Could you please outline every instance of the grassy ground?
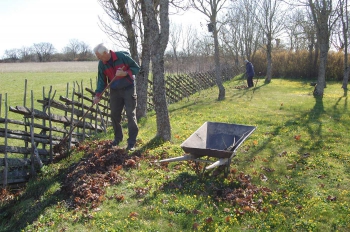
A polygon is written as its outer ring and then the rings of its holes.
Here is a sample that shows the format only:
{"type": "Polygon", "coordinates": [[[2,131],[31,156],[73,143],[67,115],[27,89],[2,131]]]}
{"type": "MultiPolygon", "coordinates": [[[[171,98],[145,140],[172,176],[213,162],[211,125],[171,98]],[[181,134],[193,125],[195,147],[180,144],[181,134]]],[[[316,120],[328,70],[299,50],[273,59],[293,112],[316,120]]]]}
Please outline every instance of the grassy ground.
{"type": "MultiPolygon", "coordinates": [[[[154,138],[156,131],[154,111],[139,123],[140,129],[137,145],[137,151],[129,156],[137,156],[137,165],[128,168],[124,166],[116,172],[123,181],[102,187],[98,205],[93,207],[74,205],[76,193],[63,188],[68,178],[79,166],[69,167],[84,157],[86,159],[78,164],[88,163],[89,156],[98,155],[100,145],[93,141],[89,141],[67,159],[55,164],[44,167],[38,178],[29,182],[25,191],[6,203],[1,203],[0,214],[0,231],[200,231],[350,231],[349,138],[347,129],[350,125],[347,92],[342,91],[340,83],[328,83],[324,98],[313,98],[312,88],[307,81],[277,79],[268,84],[259,81],[256,88],[248,89],[235,89],[243,80],[235,79],[225,84],[226,98],[222,101],[217,101],[218,89],[214,88],[198,93],[183,101],[169,106],[169,110],[172,129],[172,141],[164,143],[154,138]],[[154,160],[184,155],[180,145],[185,140],[206,121],[252,125],[257,127],[256,131],[243,143],[232,162],[229,175],[225,178],[221,170],[205,171],[202,176],[196,172],[196,166],[191,162],[177,162],[161,165],[154,160]],[[241,191],[238,195],[235,190],[241,191]]],[[[101,135],[99,139],[101,143],[112,138],[111,131],[106,136],[101,135]]],[[[91,195],[88,191],[85,196],[91,195]]],[[[121,146],[125,147],[125,141],[121,146]]]]}
{"type": "MultiPolygon", "coordinates": [[[[32,104],[31,100],[33,99],[33,108],[42,111],[43,105],[36,101],[49,97],[59,101],[60,96],[67,97],[72,99],[73,90],[80,92],[83,90],[87,97],[92,95],[86,94],[85,88],[95,89],[96,83],[96,72],[92,72],[92,66],[97,67],[97,62],[53,62],[51,63],[23,63],[19,64],[11,63],[0,63],[0,92],[1,96],[0,109],[0,117],[5,119],[5,102],[7,97],[7,107],[24,106],[31,108],[32,104]]],[[[8,145],[13,146],[17,146],[24,147],[24,141],[16,139],[8,139],[8,145]]],[[[23,115],[7,111],[8,118],[16,120],[23,121],[23,115]]],[[[7,129],[14,130],[24,130],[23,126],[13,124],[9,124],[7,129]]],[[[62,110],[51,108],[51,114],[64,115],[62,110]]],[[[59,123],[53,123],[52,125],[62,129],[63,125],[59,123]]],[[[40,133],[40,129],[35,129],[35,133],[40,133]]],[[[36,120],[35,123],[41,123],[41,120],[36,120]]],[[[54,134],[62,137],[62,133],[54,134]]],[[[66,117],[71,117],[69,112],[66,117]]],[[[75,95],[74,100],[78,99],[75,95]]],[[[1,153],[0,157],[4,157],[1,153]]]]}

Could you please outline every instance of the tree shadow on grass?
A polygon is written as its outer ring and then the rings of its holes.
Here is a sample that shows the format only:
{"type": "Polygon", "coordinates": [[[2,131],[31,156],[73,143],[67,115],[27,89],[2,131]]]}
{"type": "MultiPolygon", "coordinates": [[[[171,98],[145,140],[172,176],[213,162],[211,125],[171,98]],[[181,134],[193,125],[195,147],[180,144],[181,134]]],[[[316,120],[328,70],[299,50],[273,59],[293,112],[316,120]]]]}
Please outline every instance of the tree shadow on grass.
{"type": "MultiPolygon", "coordinates": [[[[290,151],[277,150],[283,148],[283,143],[287,138],[287,143],[295,143],[295,145],[298,149],[297,153],[302,157],[305,154],[316,155],[324,152],[324,150],[329,144],[329,135],[326,134],[331,128],[326,127],[327,123],[323,120],[335,120],[345,128],[350,128],[350,122],[344,120],[340,120],[340,116],[347,110],[347,95],[345,92],[343,97],[341,97],[334,106],[334,110],[325,111],[322,97],[315,97],[315,103],[312,109],[305,111],[297,117],[297,116],[286,121],[281,125],[276,127],[271,131],[262,131],[261,134],[268,137],[266,140],[253,151],[249,153],[249,157],[245,157],[246,160],[253,160],[258,156],[260,152],[268,150],[271,155],[266,159],[266,165],[271,164],[281,157],[281,153],[288,152],[290,151]],[[301,133],[306,133],[313,140],[298,138],[297,131],[302,129],[301,133]],[[276,137],[280,137],[282,139],[282,143],[272,147],[270,143],[276,143],[276,137]],[[345,97],[344,108],[339,110],[339,101],[345,97]]],[[[261,119],[261,124],[269,123],[268,119],[261,119]]],[[[332,139],[339,134],[334,130],[332,139]]],[[[251,165],[244,162],[239,165],[251,165]]]]}
{"type": "Polygon", "coordinates": [[[40,215],[44,213],[46,209],[60,201],[67,199],[67,196],[58,189],[53,193],[49,192],[52,191],[51,188],[55,188],[54,185],[61,183],[68,169],[61,169],[58,174],[52,176],[47,178],[42,178],[39,173],[38,178],[33,178],[27,183],[23,194],[17,198],[14,199],[4,204],[0,208],[0,231],[20,231],[24,230],[26,226],[32,224],[37,220],[40,215]]]}

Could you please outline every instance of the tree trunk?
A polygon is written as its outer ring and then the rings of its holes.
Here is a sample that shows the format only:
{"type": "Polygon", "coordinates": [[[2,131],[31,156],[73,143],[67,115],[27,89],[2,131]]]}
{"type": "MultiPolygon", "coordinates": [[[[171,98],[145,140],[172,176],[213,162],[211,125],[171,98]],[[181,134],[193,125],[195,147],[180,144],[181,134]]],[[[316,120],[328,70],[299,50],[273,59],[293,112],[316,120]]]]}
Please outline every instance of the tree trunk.
{"type": "Polygon", "coordinates": [[[342,87],[345,90],[347,90],[348,81],[349,77],[349,73],[350,69],[349,71],[348,60],[348,54],[347,50],[348,48],[347,43],[347,39],[345,39],[344,57],[344,73],[342,87]]]}
{"type": "Polygon", "coordinates": [[[216,22],[214,22],[214,32],[213,34],[214,38],[215,56],[215,73],[216,83],[219,89],[219,93],[218,98],[219,101],[224,100],[225,96],[225,89],[222,82],[220,60],[219,51],[218,32],[216,28],[216,22]]]}
{"type": "Polygon", "coordinates": [[[144,31],[144,39],[142,45],[142,52],[141,69],[136,79],[137,99],[137,105],[136,116],[138,120],[143,117],[147,116],[148,89],[148,81],[150,65],[151,54],[150,53],[150,38],[149,21],[147,15],[144,1],[141,1],[141,8],[143,21],[144,31]]]}
{"type": "Polygon", "coordinates": [[[313,63],[313,54],[315,41],[314,40],[314,36],[311,36],[309,42],[310,44],[308,46],[308,68],[307,72],[308,72],[307,76],[310,80],[313,76],[314,71],[311,70],[315,70],[313,68],[314,61],[313,63]]]}
{"type": "Polygon", "coordinates": [[[272,78],[272,51],[271,38],[268,38],[267,45],[266,56],[267,54],[267,71],[266,76],[265,83],[270,83],[272,78]]]}
{"type": "Polygon", "coordinates": [[[320,62],[318,72],[318,77],[317,84],[313,92],[314,96],[323,96],[324,90],[326,86],[325,75],[326,77],[326,68],[328,55],[329,45],[329,41],[331,28],[329,24],[330,16],[332,12],[332,1],[323,1],[322,4],[315,4],[312,0],[308,0],[314,23],[317,33],[317,39],[320,51],[320,62]]]}
{"type": "Polygon", "coordinates": [[[318,73],[317,85],[315,86],[314,93],[315,96],[323,96],[325,85],[326,87],[325,75],[326,77],[326,67],[327,63],[328,53],[329,48],[328,43],[326,44],[322,43],[321,45],[320,43],[320,61],[318,73]]]}
{"type": "Polygon", "coordinates": [[[348,81],[349,77],[349,67],[346,67],[344,71],[344,75],[343,79],[342,88],[345,90],[347,90],[348,81]]]}
{"type": "Polygon", "coordinates": [[[157,125],[157,137],[159,137],[164,141],[170,141],[171,137],[171,129],[166,100],[164,66],[164,54],[166,47],[168,43],[169,33],[169,0],[159,0],[159,25],[152,0],[144,0],[147,13],[147,17],[149,18],[151,39],[151,55],[153,78],[153,99],[155,108],[157,125]]]}
{"type": "Polygon", "coordinates": [[[342,21],[342,27],[344,42],[344,73],[342,87],[345,90],[347,90],[348,81],[349,77],[348,55],[348,19],[348,10],[347,5],[348,7],[348,1],[346,0],[341,6],[342,13],[341,17],[342,21]],[[344,11],[345,9],[345,13],[344,11]]]}

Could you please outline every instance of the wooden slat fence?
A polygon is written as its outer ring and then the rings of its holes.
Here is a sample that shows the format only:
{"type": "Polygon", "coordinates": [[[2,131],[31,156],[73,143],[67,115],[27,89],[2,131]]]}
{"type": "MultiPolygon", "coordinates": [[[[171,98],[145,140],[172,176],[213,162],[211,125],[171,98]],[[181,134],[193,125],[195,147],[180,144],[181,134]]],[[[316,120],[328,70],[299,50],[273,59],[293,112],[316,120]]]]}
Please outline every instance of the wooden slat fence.
{"type": "MultiPolygon", "coordinates": [[[[85,87],[88,97],[84,96],[82,83],[76,89],[74,85],[71,99],[67,96],[60,96],[58,101],[54,99],[55,95],[51,87],[47,97],[45,97],[45,91],[43,88],[43,98],[36,101],[42,106],[42,109],[34,109],[33,92],[31,92],[31,106],[27,108],[25,100],[22,106],[7,106],[7,93],[5,96],[5,118],[0,117],[0,124],[4,126],[0,128],[0,137],[6,138],[4,144],[0,146],[0,154],[4,154],[0,159],[0,182],[5,186],[12,183],[24,182],[31,176],[35,175],[38,168],[53,161],[55,155],[53,150],[53,146],[58,145],[65,139],[67,139],[67,152],[70,147],[97,133],[105,132],[108,125],[111,125],[108,104],[108,98],[104,97],[97,106],[92,107],[92,94],[94,91],[85,87]],[[13,118],[20,118],[22,115],[22,120],[12,119],[10,115],[12,112],[13,118]],[[88,108],[91,111],[87,112],[88,108]],[[85,116],[82,120],[83,114],[85,116]]],[[[25,82],[24,100],[26,98],[27,86],[25,82]]],[[[67,94],[69,86],[67,83],[67,94]]],[[[2,115],[0,110],[0,116],[2,115]]]]}
{"type": "MultiPolygon", "coordinates": [[[[33,94],[31,90],[31,107],[26,107],[27,91],[27,80],[25,86],[23,106],[7,106],[7,94],[5,94],[5,117],[1,119],[2,111],[2,107],[0,103],[0,137],[4,137],[4,145],[0,144],[0,163],[0,182],[5,186],[12,183],[17,183],[26,181],[30,176],[35,175],[38,168],[53,161],[55,155],[53,150],[53,146],[58,145],[68,136],[68,142],[67,151],[73,145],[85,140],[85,139],[98,133],[105,132],[107,127],[111,125],[110,118],[108,90],[98,105],[92,106],[92,99],[94,95],[94,91],[90,80],[90,88],[83,88],[83,83],[74,83],[72,94],[68,96],[69,84],[67,84],[66,96],[60,96],[55,99],[56,92],[51,87],[46,97],[44,87],[42,99],[36,101],[43,107],[40,109],[34,109],[33,94]],[[22,120],[12,119],[9,113],[18,115],[22,115],[22,120]]],[[[207,89],[216,85],[214,71],[172,75],[166,75],[166,97],[169,104],[177,102],[193,94],[202,90],[207,89]]],[[[225,68],[221,70],[221,76],[223,81],[227,81],[239,74],[239,69],[234,68],[225,68]]],[[[149,80],[148,91],[147,110],[154,110],[153,99],[153,83],[149,80]]],[[[0,94],[0,102],[2,102],[2,94],[0,94]]]]}

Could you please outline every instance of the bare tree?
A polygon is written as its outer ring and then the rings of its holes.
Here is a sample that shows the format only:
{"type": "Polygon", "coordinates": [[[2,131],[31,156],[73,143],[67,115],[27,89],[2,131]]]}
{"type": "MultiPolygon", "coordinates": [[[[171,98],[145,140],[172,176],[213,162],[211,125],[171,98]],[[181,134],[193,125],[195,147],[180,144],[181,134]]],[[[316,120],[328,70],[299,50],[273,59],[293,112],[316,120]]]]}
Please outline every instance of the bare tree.
{"type": "Polygon", "coordinates": [[[33,52],[31,48],[29,47],[21,47],[23,48],[19,49],[20,57],[21,61],[24,62],[28,62],[32,60],[33,58],[33,54],[32,54],[33,52]]]}
{"type": "Polygon", "coordinates": [[[291,8],[294,6],[291,6],[289,13],[286,14],[286,33],[289,37],[290,50],[298,51],[299,50],[307,50],[309,54],[308,57],[308,71],[307,77],[312,78],[317,76],[318,59],[319,53],[319,48],[315,28],[311,14],[307,7],[291,8]]]}
{"type": "Polygon", "coordinates": [[[94,55],[89,45],[82,41],[80,43],[80,48],[79,59],[82,60],[91,60],[94,55]]]}
{"type": "Polygon", "coordinates": [[[196,41],[198,40],[197,31],[192,25],[187,25],[189,26],[186,26],[183,36],[182,45],[182,53],[189,57],[192,55],[198,55],[195,48],[196,41]]]}
{"type": "Polygon", "coordinates": [[[5,59],[12,62],[18,61],[20,58],[19,54],[20,54],[19,50],[17,49],[8,49],[10,50],[5,50],[4,55],[4,59],[5,59]]]}
{"type": "Polygon", "coordinates": [[[224,51],[232,56],[234,60],[235,65],[239,65],[240,57],[243,45],[241,19],[238,8],[232,8],[226,18],[227,24],[222,27],[221,29],[221,33],[220,38],[222,42],[223,50],[224,51]]]}
{"type": "Polygon", "coordinates": [[[50,61],[51,57],[55,52],[55,48],[54,47],[51,43],[43,42],[41,43],[36,43],[33,45],[33,49],[36,54],[39,61],[40,62],[45,62],[50,61]]]}
{"type": "Polygon", "coordinates": [[[347,90],[348,81],[349,77],[349,73],[350,69],[349,70],[348,52],[349,40],[348,42],[349,28],[349,19],[348,4],[348,0],[339,0],[339,8],[338,12],[340,20],[340,31],[339,40],[341,45],[340,47],[344,52],[344,67],[343,76],[342,89],[347,90]]]}
{"type": "Polygon", "coordinates": [[[150,32],[152,34],[151,41],[151,55],[153,78],[153,100],[156,113],[157,129],[157,137],[161,138],[164,141],[170,141],[171,137],[171,129],[167,105],[166,100],[165,83],[164,68],[164,56],[165,50],[167,46],[169,37],[169,0],[160,0],[156,2],[152,0],[144,0],[147,16],[149,20],[150,32]],[[159,11],[159,18],[158,16],[159,11]]]}
{"type": "Polygon", "coordinates": [[[315,96],[323,96],[324,90],[326,83],[325,79],[326,75],[326,68],[329,48],[330,46],[330,37],[332,29],[336,20],[333,15],[335,7],[332,0],[308,0],[308,6],[310,10],[316,30],[317,36],[320,52],[320,57],[318,74],[317,85],[315,86],[314,93],[315,96]]]}
{"type": "Polygon", "coordinates": [[[286,20],[285,24],[286,34],[288,35],[289,39],[289,49],[292,50],[296,51],[303,50],[308,50],[309,44],[313,42],[308,39],[312,37],[308,34],[313,33],[314,35],[315,31],[311,29],[313,28],[313,23],[310,23],[310,20],[308,12],[307,12],[303,9],[298,8],[293,10],[291,9],[285,16],[286,20]]]}
{"type": "Polygon", "coordinates": [[[69,44],[63,48],[63,52],[65,56],[65,59],[72,61],[80,60],[83,61],[87,60],[91,60],[94,55],[91,50],[89,44],[88,46],[85,42],[77,40],[78,39],[71,39],[69,42],[69,44]]]}
{"type": "MultiPolygon", "coordinates": [[[[315,50],[317,53],[319,49],[319,63],[317,83],[313,92],[315,96],[323,96],[326,85],[326,69],[327,63],[328,53],[330,46],[330,38],[331,34],[336,22],[339,15],[335,13],[339,3],[331,0],[291,0],[289,4],[295,4],[303,7],[307,7],[312,17],[313,26],[316,32],[317,41],[316,45],[318,46],[315,50]]],[[[317,60],[313,61],[316,62],[317,60]]]]}
{"type": "Polygon", "coordinates": [[[211,31],[213,34],[214,41],[215,59],[215,73],[216,85],[217,85],[219,89],[219,93],[218,100],[223,100],[225,97],[225,89],[222,82],[221,73],[220,63],[219,46],[218,34],[219,32],[219,25],[217,21],[217,18],[220,11],[224,8],[227,1],[228,0],[191,0],[191,4],[193,8],[204,14],[204,15],[208,17],[210,24],[209,22],[209,27],[211,31]]]}
{"type": "Polygon", "coordinates": [[[177,69],[177,73],[178,72],[179,64],[178,53],[177,49],[179,46],[179,45],[181,38],[182,30],[182,26],[173,22],[171,22],[170,25],[169,40],[169,45],[171,46],[172,50],[174,56],[177,69]]]}
{"type": "Polygon", "coordinates": [[[235,64],[238,65],[242,57],[246,57],[248,60],[252,60],[259,46],[260,32],[261,31],[258,23],[256,22],[255,17],[252,17],[255,13],[256,8],[254,0],[240,0],[232,4],[231,8],[226,17],[226,25],[223,25],[221,38],[226,49],[228,49],[232,54],[235,58],[235,64]]]}
{"type": "Polygon", "coordinates": [[[151,58],[151,37],[152,35],[150,29],[149,31],[150,25],[150,20],[147,15],[145,3],[144,1],[141,1],[141,7],[143,27],[142,45],[141,62],[141,69],[137,77],[136,81],[138,98],[136,115],[138,119],[146,116],[147,112],[148,90],[149,74],[151,58]]]}
{"type": "Polygon", "coordinates": [[[76,60],[78,58],[78,54],[80,53],[81,48],[80,44],[82,43],[76,39],[72,39],[68,42],[70,43],[63,49],[65,54],[69,57],[70,60],[76,60]]]}
{"type": "Polygon", "coordinates": [[[241,23],[242,37],[242,50],[243,48],[242,54],[249,60],[253,60],[256,52],[263,39],[261,35],[263,32],[259,24],[254,16],[257,12],[258,8],[256,0],[241,0],[239,3],[240,9],[238,13],[241,20],[240,25],[241,23]]]}
{"type": "Polygon", "coordinates": [[[283,0],[258,0],[257,3],[256,19],[260,26],[263,32],[265,41],[263,47],[266,51],[267,61],[267,68],[265,82],[267,83],[271,82],[272,74],[272,41],[278,37],[284,28],[284,19],[285,11],[282,7],[283,0]]]}

